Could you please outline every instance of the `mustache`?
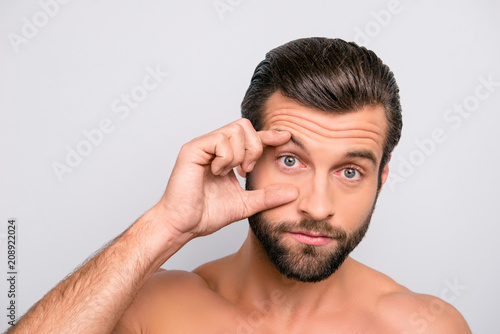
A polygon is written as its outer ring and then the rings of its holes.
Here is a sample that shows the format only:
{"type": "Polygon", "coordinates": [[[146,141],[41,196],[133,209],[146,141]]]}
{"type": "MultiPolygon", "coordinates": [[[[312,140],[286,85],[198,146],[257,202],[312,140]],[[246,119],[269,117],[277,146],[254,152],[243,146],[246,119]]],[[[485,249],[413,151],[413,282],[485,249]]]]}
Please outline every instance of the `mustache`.
{"type": "Polygon", "coordinates": [[[347,232],[341,228],[335,227],[330,224],[326,221],[319,221],[307,219],[303,219],[297,223],[289,222],[284,222],[280,223],[277,227],[278,231],[283,232],[298,232],[296,231],[310,232],[318,234],[342,241],[347,240],[347,232]]]}

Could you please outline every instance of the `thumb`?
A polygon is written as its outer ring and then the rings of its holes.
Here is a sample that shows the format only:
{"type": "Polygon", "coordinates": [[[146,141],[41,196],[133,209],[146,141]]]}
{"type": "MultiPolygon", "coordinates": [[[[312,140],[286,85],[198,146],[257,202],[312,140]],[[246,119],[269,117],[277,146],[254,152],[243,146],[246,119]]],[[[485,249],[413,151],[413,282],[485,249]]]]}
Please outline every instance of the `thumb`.
{"type": "Polygon", "coordinates": [[[258,212],[273,208],[290,202],[294,200],[298,197],[298,190],[295,186],[288,184],[275,184],[262,189],[247,191],[248,196],[246,201],[247,209],[246,217],[250,216],[258,212]]]}

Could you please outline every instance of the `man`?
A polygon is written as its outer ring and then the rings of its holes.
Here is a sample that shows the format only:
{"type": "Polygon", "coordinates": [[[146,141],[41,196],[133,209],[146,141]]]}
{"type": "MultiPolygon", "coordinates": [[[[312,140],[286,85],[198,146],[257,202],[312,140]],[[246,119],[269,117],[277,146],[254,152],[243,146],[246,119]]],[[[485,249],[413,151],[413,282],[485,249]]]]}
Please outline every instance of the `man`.
{"type": "Polygon", "coordinates": [[[338,39],[310,38],[293,41],[271,51],[258,66],[242,104],[243,119],[193,140],[182,147],[164,194],[160,201],[109,246],[53,289],[23,317],[11,333],[328,333],[471,333],[465,321],[452,306],[432,296],[415,294],[384,275],[347,257],[366,233],[378,195],[387,178],[390,154],[399,140],[402,125],[399,91],[392,73],[373,52],[338,39]],[[157,270],[165,261],[191,239],[210,234],[231,223],[249,217],[250,225],[248,237],[237,253],[201,266],[192,272],[157,270]],[[235,167],[242,176],[247,176],[247,191],[241,188],[234,173],[235,167]]]}

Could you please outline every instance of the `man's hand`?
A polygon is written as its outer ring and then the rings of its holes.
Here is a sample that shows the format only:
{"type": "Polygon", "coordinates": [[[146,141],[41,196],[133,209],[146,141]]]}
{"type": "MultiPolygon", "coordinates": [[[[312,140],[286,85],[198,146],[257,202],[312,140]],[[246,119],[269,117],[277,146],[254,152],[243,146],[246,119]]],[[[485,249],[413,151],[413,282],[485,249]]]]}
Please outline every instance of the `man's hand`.
{"type": "Polygon", "coordinates": [[[164,223],[170,233],[177,235],[188,234],[190,238],[210,234],[231,223],[245,218],[258,212],[293,201],[298,195],[297,189],[293,186],[284,184],[271,186],[267,188],[251,191],[242,190],[233,170],[236,166],[244,173],[251,172],[262,154],[264,146],[275,146],[284,144],[290,140],[290,133],[271,130],[256,132],[248,119],[240,119],[217,130],[192,140],[183,146],[178,157],[166,190],[162,198],[155,208],[165,213],[166,219],[164,223]]]}
{"type": "Polygon", "coordinates": [[[239,166],[243,172],[250,172],[262,153],[264,145],[282,145],[291,138],[288,132],[264,131],[256,132],[248,120],[242,119],[185,144],[181,150],[164,195],[157,205],[147,212],[111,244],[45,295],[8,333],[110,333],[114,328],[142,286],[161,265],[193,237],[209,234],[232,222],[245,218],[257,212],[292,201],[297,197],[298,191],[294,186],[274,185],[265,189],[246,191],[242,189],[232,169],[239,166]]]}

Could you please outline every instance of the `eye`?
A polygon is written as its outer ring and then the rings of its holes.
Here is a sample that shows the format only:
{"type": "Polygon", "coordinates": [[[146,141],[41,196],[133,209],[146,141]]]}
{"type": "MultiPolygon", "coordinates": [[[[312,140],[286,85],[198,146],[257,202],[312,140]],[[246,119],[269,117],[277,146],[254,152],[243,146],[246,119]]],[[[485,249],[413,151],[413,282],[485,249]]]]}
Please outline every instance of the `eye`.
{"type": "Polygon", "coordinates": [[[345,168],[342,172],[343,176],[348,179],[351,180],[356,180],[360,178],[360,172],[353,168],[345,168]]]}
{"type": "Polygon", "coordinates": [[[345,170],[344,168],[344,173],[343,173],[345,177],[352,180],[359,176],[359,172],[353,168],[346,168],[345,170]]]}
{"type": "Polygon", "coordinates": [[[287,167],[293,167],[298,163],[298,159],[292,156],[284,156],[280,157],[280,159],[281,163],[287,167]]]}
{"type": "Polygon", "coordinates": [[[299,158],[294,155],[290,154],[282,154],[284,155],[277,156],[276,161],[279,168],[284,172],[298,172],[307,168],[307,164],[306,166],[299,158]]]}
{"type": "Polygon", "coordinates": [[[361,167],[360,167],[352,165],[348,166],[344,166],[344,168],[335,171],[335,175],[345,182],[351,182],[352,185],[358,182],[362,182],[366,175],[364,171],[361,167]]]}

